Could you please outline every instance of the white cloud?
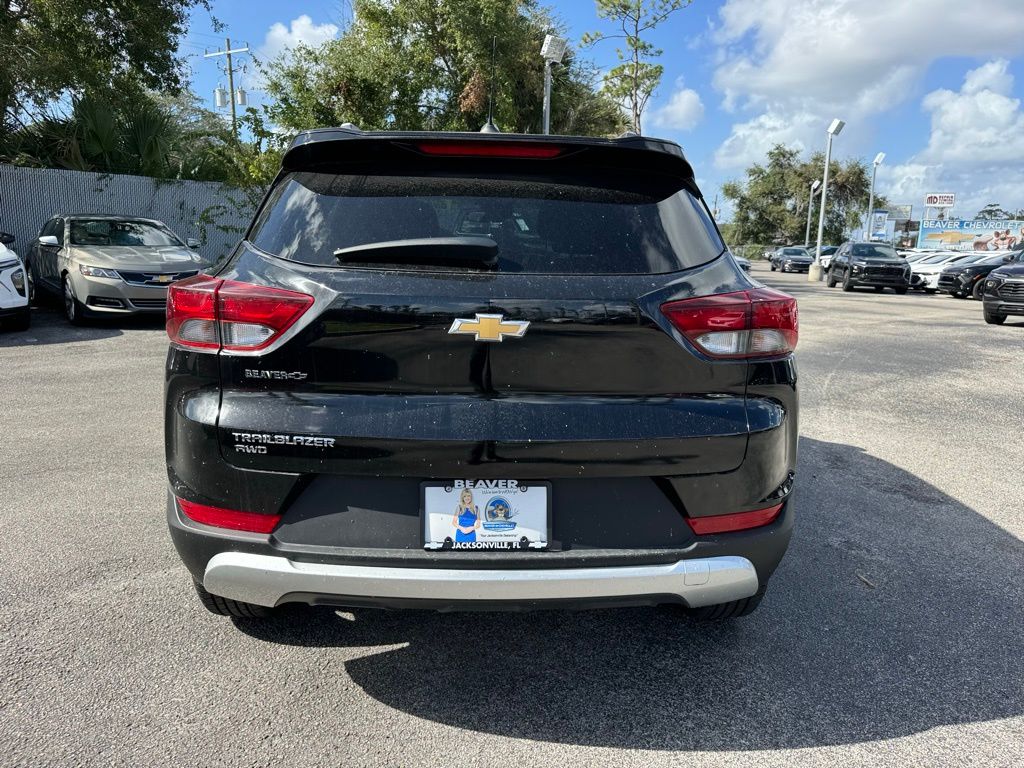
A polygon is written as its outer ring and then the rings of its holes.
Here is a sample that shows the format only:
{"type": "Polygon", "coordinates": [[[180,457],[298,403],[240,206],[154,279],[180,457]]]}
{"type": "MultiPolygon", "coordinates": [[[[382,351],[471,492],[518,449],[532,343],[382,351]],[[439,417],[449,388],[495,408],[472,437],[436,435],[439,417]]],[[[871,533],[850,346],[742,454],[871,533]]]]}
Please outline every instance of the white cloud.
{"type": "MultiPolygon", "coordinates": [[[[824,126],[835,115],[848,121],[844,144],[851,147],[860,137],[868,138],[867,119],[911,98],[925,71],[937,58],[1010,56],[1024,51],[1024,18],[1020,0],[974,0],[970,3],[937,3],[932,0],[891,0],[885,3],[867,3],[862,0],[774,0],[768,13],[762,0],[725,0],[712,38],[718,46],[713,84],[722,95],[724,108],[753,115],[738,122],[715,158],[720,167],[737,167],[768,141],[762,131],[767,128],[793,143],[822,145],[824,126]]],[[[968,88],[987,89],[1010,76],[997,67],[991,71],[978,68],[968,88]]]]}
{"type": "Polygon", "coordinates": [[[957,213],[969,218],[987,202],[999,202],[1012,207],[1024,206],[1024,198],[1018,181],[1024,170],[1024,113],[1021,109],[1021,100],[1011,97],[1014,81],[1005,59],[996,59],[967,72],[959,91],[940,89],[927,94],[922,101],[922,108],[931,114],[931,128],[927,146],[905,164],[880,169],[880,188],[894,201],[908,201],[918,205],[921,198],[929,192],[950,191],[958,193],[957,213]]]}
{"type": "Polygon", "coordinates": [[[672,95],[666,105],[651,111],[650,123],[655,127],[669,130],[688,131],[693,129],[704,117],[704,106],[700,96],[695,90],[683,87],[679,82],[678,88],[672,95]]]}
{"type": "Polygon", "coordinates": [[[259,50],[259,57],[265,61],[270,61],[300,44],[315,46],[319,45],[337,36],[339,32],[339,27],[331,23],[315,24],[309,15],[303,14],[291,21],[287,27],[283,23],[279,22],[272,24],[267,33],[263,44],[259,50]]]}

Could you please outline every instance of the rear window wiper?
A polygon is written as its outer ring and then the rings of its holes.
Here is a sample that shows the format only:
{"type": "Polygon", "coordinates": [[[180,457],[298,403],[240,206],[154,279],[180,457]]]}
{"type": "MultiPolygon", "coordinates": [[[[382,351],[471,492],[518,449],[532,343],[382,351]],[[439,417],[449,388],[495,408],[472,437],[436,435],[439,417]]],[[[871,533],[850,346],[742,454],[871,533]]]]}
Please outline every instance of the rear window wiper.
{"type": "Polygon", "coordinates": [[[429,265],[463,267],[475,264],[494,269],[498,261],[498,244],[490,237],[469,236],[465,237],[430,237],[368,243],[335,250],[333,255],[343,264],[369,263],[429,265]]]}

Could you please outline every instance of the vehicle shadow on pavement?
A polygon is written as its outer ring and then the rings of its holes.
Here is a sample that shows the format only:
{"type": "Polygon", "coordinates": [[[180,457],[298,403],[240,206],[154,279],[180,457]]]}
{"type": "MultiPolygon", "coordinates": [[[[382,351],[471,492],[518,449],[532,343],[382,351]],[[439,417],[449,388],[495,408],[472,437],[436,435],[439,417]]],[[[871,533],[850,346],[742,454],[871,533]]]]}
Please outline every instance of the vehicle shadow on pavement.
{"type": "Polygon", "coordinates": [[[32,308],[32,323],[27,331],[12,331],[7,324],[0,325],[0,348],[23,346],[36,346],[96,340],[122,336],[125,330],[151,330],[163,328],[165,321],[162,315],[114,318],[101,318],[93,320],[87,325],[75,326],[69,323],[58,309],[47,306],[32,308]]]}
{"type": "Polygon", "coordinates": [[[796,529],[791,550],[773,580],[762,607],[749,618],[705,625],[681,619],[669,608],[512,614],[357,611],[352,621],[328,609],[290,609],[268,624],[236,623],[242,631],[267,642],[310,647],[396,646],[345,662],[347,673],[370,697],[406,713],[459,728],[517,738],[616,748],[704,750],[792,748],[852,743],[906,736],[944,725],[1024,715],[1021,616],[1024,543],[919,478],[854,446],[801,439],[796,529]]]}

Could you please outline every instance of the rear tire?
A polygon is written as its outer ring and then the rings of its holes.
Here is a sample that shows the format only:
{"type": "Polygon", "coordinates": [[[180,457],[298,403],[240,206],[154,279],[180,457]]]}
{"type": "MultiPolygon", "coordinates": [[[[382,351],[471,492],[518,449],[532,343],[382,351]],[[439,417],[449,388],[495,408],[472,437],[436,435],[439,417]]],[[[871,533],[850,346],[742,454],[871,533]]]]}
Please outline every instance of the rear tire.
{"type": "Polygon", "coordinates": [[[775,267],[774,263],[770,263],[770,270],[771,272],[775,272],[776,270],[776,265],[775,267]]]}
{"type": "Polygon", "coordinates": [[[217,615],[241,618],[264,618],[270,615],[272,609],[262,606],[237,601],[209,593],[199,582],[193,580],[193,585],[202,605],[210,612],[217,615]]]}
{"type": "Polygon", "coordinates": [[[833,270],[828,270],[827,287],[829,288],[833,288],[836,286],[837,282],[834,275],[833,270]]]}
{"type": "Polygon", "coordinates": [[[750,597],[739,600],[696,608],[683,608],[683,613],[694,621],[713,621],[736,618],[748,615],[754,611],[760,604],[764,594],[763,590],[750,597]]]}
{"type": "Polygon", "coordinates": [[[986,308],[983,312],[985,322],[989,324],[1001,325],[1006,321],[1006,316],[989,310],[986,308]]]}

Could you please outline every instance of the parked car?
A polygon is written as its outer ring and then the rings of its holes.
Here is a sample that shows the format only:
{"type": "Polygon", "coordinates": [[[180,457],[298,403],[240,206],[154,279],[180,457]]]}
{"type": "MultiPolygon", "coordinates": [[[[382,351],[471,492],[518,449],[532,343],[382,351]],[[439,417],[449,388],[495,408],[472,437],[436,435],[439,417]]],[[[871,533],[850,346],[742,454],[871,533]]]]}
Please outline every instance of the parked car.
{"type": "MultiPolygon", "coordinates": [[[[823,246],[821,250],[820,264],[823,270],[827,270],[836,251],[838,250],[839,246],[823,246]]],[[[809,249],[809,252],[813,260],[815,249],[809,249]]]]}
{"type": "Polygon", "coordinates": [[[1024,250],[1018,250],[1008,253],[995,253],[981,254],[978,258],[961,260],[943,268],[939,275],[937,284],[939,291],[958,298],[972,297],[981,300],[984,290],[984,278],[994,270],[1005,263],[1013,263],[1020,260],[1024,250]]]}
{"type": "Polygon", "coordinates": [[[810,266],[813,262],[813,258],[805,248],[799,247],[784,247],[776,250],[770,260],[770,271],[778,270],[784,272],[808,272],[810,266]]]}
{"type": "Polygon", "coordinates": [[[378,132],[322,129],[298,134],[246,238],[218,270],[170,286],[165,405],[169,530],[204,605],[215,613],[253,617],[285,602],[400,608],[515,608],[672,603],[703,619],[744,615],[757,605],[791,538],[798,416],[796,385],[796,300],[749,279],[729,257],[699,196],[692,168],[676,143],[632,135],[617,139],[481,134],[378,132]],[[458,235],[463,221],[484,222],[482,232],[458,235]]]}
{"type": "Polygon", "coordinates": [[[738,256],[733,253],[733,257],[741,269],[749,273],[751,269],[751,262],[744,257],[738,256]]]}
{"type": "Polygon", "coordinates": [[[840,247],[834,256],[827,274],[827,284],[830,289],[841,283],[843,291],[851,291],[858,286],[869,286],[880,292],[887,288],[892,288],[897,294],[906,294],[910,286],[911,270],[904,260],[897,255],[895,249],[889,244],[873,242],[847,242],[840,247]]]}
{"type": "Polygon", "coordinates": [[[940,251],[916,261],[911,264],[911,270],[914,277],[914,287],[931,294],[938,292],[938,280],[943,268],[949,265],[969,259],[981,258],[986,255],[973,252],[940,251]]]}
{"type": "MultiPolygon", "coordinates": [[[[1024,316],[1024,261],[1017,250],[1017,256],[1013,261],[1009,261],[991,272],[984,280],[983,303],[983,315],[986,323],[1002,325],[1008,316],[1024,316]]],[[[1009,259],[1009,254],[1003,258],[1009,259]]]]}
{"type": "Polygon", "coordinates": [[[163,223],[152,219],[93,214],[60,215],[53,217],[43,226],[28,252],[28,262],[36,289],[62,298],[66,318],[76,325],[100,316],[165,313],[167,285],[193,275],[209,265],[193,250],[199,242],[191,239],[185,243],[163,223]]]}
{"type": "Polygon", "coordinates": [[[14,330],[25,330],[29,328],[31,320],[30,309],[30,287],[27,273],[21,259],[9,246],[14,243],[15,238],[8,233],[0,232],[0,322],[14,330]]]}

